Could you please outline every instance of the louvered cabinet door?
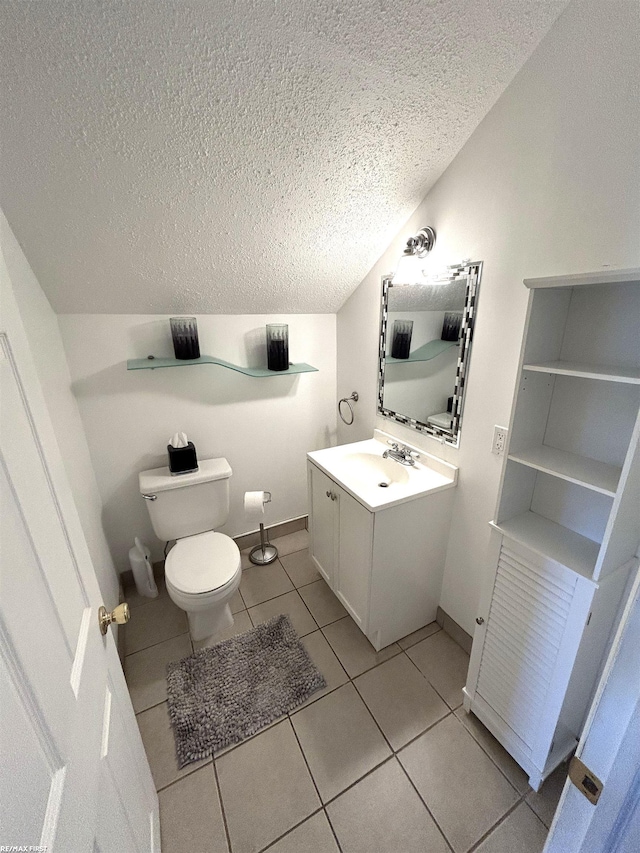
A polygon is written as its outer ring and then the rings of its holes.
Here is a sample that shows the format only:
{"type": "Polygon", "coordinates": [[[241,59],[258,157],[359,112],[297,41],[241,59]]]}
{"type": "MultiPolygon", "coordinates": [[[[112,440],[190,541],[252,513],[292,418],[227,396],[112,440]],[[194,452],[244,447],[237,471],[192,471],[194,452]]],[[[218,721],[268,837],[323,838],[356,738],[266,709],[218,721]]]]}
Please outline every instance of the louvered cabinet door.
{"type": "Polygon", "coordinates": [[[475,692],[516,735],[535,765],[543,769],[552,745],[566,691],[593,595],[594,585],[576,573],[506,538],[502,537],[475,684],[475,692]]]}

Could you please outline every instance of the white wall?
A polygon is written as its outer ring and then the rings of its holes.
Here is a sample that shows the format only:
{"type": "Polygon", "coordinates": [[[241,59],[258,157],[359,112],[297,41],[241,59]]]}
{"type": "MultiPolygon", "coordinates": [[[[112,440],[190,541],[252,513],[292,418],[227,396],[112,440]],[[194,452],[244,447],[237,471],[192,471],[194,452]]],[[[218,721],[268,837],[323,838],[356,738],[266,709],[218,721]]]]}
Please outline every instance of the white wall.
{"type": "Polygon", "coordinates": [[[317,373],[256,379],[213,365],[189,366],[156,370],[126,371],[127,358],[173,355],[168,318],[160,315],[60,315],[59,320],[77,400],[82,415],[104,509],[104,526],[119,570],[128,568],[127,553],[136,534],[148,542],[158,559],[162,547],[150,527],[146,504],[138,492],[137,472],[167,464],[166,446],[172,434],[183,429],[194,442],[200,459],[225,455],[232,467],[230,519],[223,530],[232,537],[255,529],[255,520],[246,518],[242,503],[245,490],[268,489],[274,494],[264,516],[267,526],[307,513],[305,452],[335,443],[336,419],[336,315],[201,315],[197,317],[201,352],[240,364],[258,365],[265,361],[265,323],[279,321],[289,323],[291,362],[306,362],[320,369],[317,373]]]}
{"type": "Polygon", "coordinates": [[[338,425],[338,442],[352,441],[370,436],[376,425],[461,467],[440,606],[472,634],[484,569],[483,558],[488,542],[488,521],[493,517],[502,460],[490,454],[493,424],[508,424],[527,298],[522,278],[640,265],[640,150],[638,146],[638,115],[640,19],[636,2],[601,3],[590,0],[571,4],[426,198],[338,314],[338,396],[359,391],[354,427],[338,425]],[[394,268],[407,237],[426,224],[436,227],[438,241],[430,259],[435,268],[469,257],[485,261],[460,449],[452,449],[375,415],[377,345],[381,276],[394,268]]]}
{"type": "Polygon", "coordinates": [[[71,382],[57,319],[51,307],[4,216],[0,210],[0,226],[1,248],[32,354],[76,506],[105,604],[110,609],[118,604],[118,580],[102,525],[102,506],[76,401],[70,389],[71,382]]]}

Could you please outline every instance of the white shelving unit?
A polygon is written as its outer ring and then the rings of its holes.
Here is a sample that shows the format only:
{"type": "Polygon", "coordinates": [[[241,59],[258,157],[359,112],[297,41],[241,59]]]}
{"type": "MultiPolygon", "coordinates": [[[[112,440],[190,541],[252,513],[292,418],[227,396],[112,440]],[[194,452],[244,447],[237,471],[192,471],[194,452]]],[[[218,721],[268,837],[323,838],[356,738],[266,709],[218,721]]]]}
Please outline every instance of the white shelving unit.
{"type": "Polygon", "coordinates": [[[537,786],[575,746],[630,570],[636,568],[640,533],[640,350],[638,331],[640,316],[640,269],[524,281],[531,290],[520,362],[519,379],[510,421],[509,438],[493,529],[488,579],[481,604],[465,695],[465,708],[477,714],[529,774],[532,788],[537,786]]]}

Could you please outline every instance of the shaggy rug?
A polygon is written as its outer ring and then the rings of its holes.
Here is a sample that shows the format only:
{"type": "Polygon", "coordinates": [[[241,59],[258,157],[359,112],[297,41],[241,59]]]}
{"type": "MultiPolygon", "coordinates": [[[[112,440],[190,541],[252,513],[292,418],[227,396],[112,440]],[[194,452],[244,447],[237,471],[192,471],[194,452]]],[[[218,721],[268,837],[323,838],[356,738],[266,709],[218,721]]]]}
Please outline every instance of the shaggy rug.
{"type": "Polygon", "coordinates": [[[204,649],[167,666],[168,707],[175,738],[179,767],[184,766],[245,739],[304,702],[315,692],[326,686],[325,679],[313,663],[287,616],[282,614],[243,634],[204,649]]]}

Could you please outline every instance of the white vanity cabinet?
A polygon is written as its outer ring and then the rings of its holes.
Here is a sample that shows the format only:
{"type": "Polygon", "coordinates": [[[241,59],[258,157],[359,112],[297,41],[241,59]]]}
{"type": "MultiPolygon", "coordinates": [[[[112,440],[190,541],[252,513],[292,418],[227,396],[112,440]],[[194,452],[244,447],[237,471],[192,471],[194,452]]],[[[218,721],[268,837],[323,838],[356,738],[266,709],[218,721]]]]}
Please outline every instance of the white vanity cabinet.
{"type": "Polygon", "coordinates": [[[361,629],[366,633],[368,625],[369,591],[373,536],[373,515],[323,472],[309,462],[309,480],[311,495],[310,553],[319,571],[361,629]]]}
{"type": "Polygon", "coordinates": [[[637,550],[640,540],[640,352],[637,327],[640,314],[640,269],[525,281],[531,292],[501,484],[488,559],[487,582],[479,609],[464,700],[464,709],[473,711],[526,771],[534,790],[574,748],[585,718],[630,572],[638,570],[637,550]]]}
{"type": "Polygon", "coordinates": [[[452,509],[454,479],[449,487],[396,505],[371,511],[309,459],[308,468],[310,539],[310,554],[320,573],[377,651],[434,620],[439,602],[452,509]]]}

